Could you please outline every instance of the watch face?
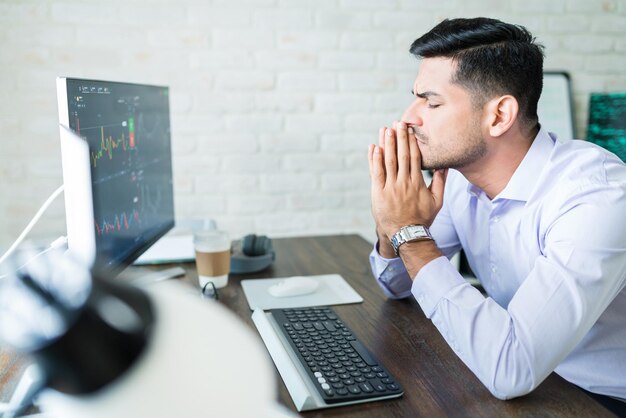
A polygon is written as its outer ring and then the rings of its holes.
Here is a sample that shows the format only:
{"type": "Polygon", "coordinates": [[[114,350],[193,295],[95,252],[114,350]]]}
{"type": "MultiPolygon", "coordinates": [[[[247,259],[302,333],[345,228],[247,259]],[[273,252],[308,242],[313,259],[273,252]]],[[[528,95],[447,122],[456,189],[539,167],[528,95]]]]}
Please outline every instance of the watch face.
{"type": "Polygon", "coordinates": [[[419,240],[424,239],[433,239],[429,232],[427,228],[422,225],[410,225],[401,228],[397,233],[392,236],[391,243],[397,255],[398,253],[398,248],[403,244],[407,242],[419,240]]]}
{"type": "Polygon", "coordinates": [[[419,225],[415,225],[407,228],[409,233],[410,234],[414,236],[426,236],[426,234],[423,226],[419,225]]]}
{"type": "Polygon", "coordinates": [[[404,228],[403,233],[403,237],[406,241],[415,240],[421,238],[433,239],[426,227],[422,225],[411,225],[404,228]]]}

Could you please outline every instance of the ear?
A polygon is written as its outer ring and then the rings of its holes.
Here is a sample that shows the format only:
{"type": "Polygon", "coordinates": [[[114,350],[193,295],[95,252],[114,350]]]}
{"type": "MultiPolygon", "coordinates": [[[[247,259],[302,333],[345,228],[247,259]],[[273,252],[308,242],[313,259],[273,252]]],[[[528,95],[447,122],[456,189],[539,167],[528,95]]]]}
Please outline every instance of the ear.
{"type": "Polygon", "coordinates": [[[519,109],[518,101],[512,95],[504,95],[490,100],[487,105],[487,118],[489,134],[493,137],[498,137],[506,133],[517,120],[519,109]]]}

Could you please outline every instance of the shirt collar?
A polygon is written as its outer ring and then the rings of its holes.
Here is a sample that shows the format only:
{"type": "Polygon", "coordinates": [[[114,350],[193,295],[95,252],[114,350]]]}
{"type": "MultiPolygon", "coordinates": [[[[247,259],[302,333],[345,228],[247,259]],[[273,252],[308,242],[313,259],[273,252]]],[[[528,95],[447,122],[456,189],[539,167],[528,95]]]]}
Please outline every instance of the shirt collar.
{"type": "Polygon", "coordinates": [[[529,198],[536,185],[555,144],[556,135],[548,132],[541,127],[538,133],[526,155],[503,190],[494,200],[499,199],[505,199],[522,201],[526,202],[529,198]]]}
{"type": "MultiPolygon", "coordinates": [[[[541,127],[526,155],[505,187],[493,200],[501,199],[516,200],[526,202],[534,188],[545,165],[549,158],[555,143],[556,137],[554,134],[548,132],[541,127]]],[[[484,193],[480,188],[468,182],[467,192],[473,196],[478,197],[484,193]]]]}

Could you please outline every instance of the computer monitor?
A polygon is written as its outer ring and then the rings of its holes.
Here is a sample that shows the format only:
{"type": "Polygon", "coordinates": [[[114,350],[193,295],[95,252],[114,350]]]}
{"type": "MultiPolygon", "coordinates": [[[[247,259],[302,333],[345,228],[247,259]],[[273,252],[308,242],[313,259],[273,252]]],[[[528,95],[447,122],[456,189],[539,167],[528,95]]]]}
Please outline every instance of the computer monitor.
{"type": "Polygon", "coordinates": [[[626,93],[591,93],[589,104],[589,116],[587,134],[587,140],[597,144],[614,153],[623,161],[626,162],[626,93]]]}
{"type": "Polygon", "coordinates": [[[70,250],[97,269],[115,275],[133,261],[174,226],[173,182],[169,109],[169,91],[167,87],[137,84],[68,78],[57,78],[57,96],[58,100],[68,245],[70,250]]]}

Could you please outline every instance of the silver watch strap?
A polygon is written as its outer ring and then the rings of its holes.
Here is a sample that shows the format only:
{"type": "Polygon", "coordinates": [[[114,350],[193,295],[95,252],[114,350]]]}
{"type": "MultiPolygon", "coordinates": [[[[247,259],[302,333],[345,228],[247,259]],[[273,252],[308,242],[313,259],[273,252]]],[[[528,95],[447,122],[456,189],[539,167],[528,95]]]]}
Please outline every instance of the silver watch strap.
{"type": "Polygon", "coordinates": [[[399,231],[392,236],[391,243],[397,256],[399,254],[399,247],[403,244],[409,242],[427,240],[434,240],[427,226],[423,225],[414,224],[401,227],[399,231]]]}

